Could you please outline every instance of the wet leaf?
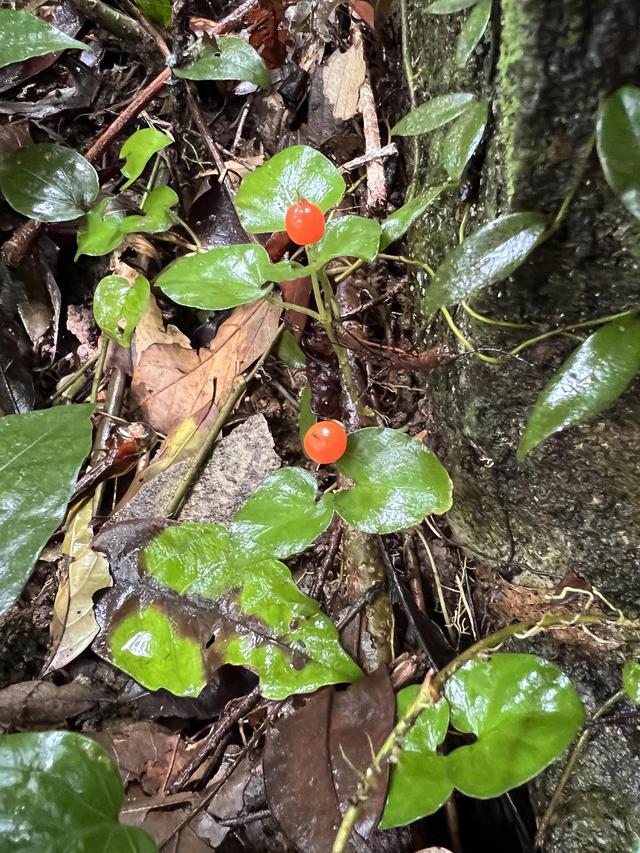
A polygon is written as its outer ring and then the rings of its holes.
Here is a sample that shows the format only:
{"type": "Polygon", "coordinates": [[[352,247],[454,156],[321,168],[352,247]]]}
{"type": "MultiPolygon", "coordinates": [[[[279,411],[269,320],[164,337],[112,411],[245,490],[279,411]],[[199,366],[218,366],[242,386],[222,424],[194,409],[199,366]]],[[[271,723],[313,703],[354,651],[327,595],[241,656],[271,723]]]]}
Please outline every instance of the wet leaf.
{"type": "Polygon", "coordinates": [[[215,45],[202,43],[197,60],[181,68],[174,68],[174,74],[178,77],[191,80],[234,80],[252,83],[267,90],[271,84],[271,74],[259,53],[245,39],[228,36],[217,36],[215,45]]]}
{"type": "Polygon", "coordinates": [[[88,46],[66,35],[53,27],[37,16],[23,10],[0,9],[0,30],[2,37],[0,44],[0,68],[26,59],[71,48],[83,50],[89,50],[88,46]]]}
{"type": "Polygon", "coordinates": [[[137,232],[142,233],[153,233],[168,230],[174,224],[174,217],[170,210],[180,202],[174,190],[164,184],[153,189],[148,195],[142,207],[143,214],[127,216],[123,222],[124,234],[137,232]]]}
{"type": "Polygon", "coordinates": [[[471,104],[452,125],[445,138],[440,150],[440,156],[444,166],[451,180],[456,183],[460,181],[466,165],[482,139],[488,116],[488,104],[484,101],[479,101],[471,104]]]}
{"type": "Polygon", "coordinates": [[[523,213],[506,214],[493,220],[467,239],[450,253],[438,270],[425,299],[425,313],[430,315],[443,305],[457,304],[485,287],[505,279],[521,265],[538,243],[547,226],[545,218],[539,213],[523,213]]]}
{"type": "Polygon", "coordinates": [[[0,506],[3,523],[0,533],[0,613],[5,612],[20,594],[30,575],[39,553],[63,519],[68,500],[73,492],[78,472],[91,447],[93,405],[72,405],[0,418],[0,506]]]}
{"type": "MultiPolygon", "coordinates": [[[[454,787],[450,777],[446,757],[435,750],[446,738],[449,722],[449,704],[442,698],[438,703],[424,710],[407,736],[397,762],[392,766],[385,810],[380,823],[380,828],[385,829],[409,824],[438,810],[452,793],[454,787]]],[[[401,689],[396,696],[398,720],[403,717],[416,698],[419,688],[418,684],[401,689]]]]}
{"type": "Polygon", "coordinates": [[[130,347],[132,333],[144,311],[150,295],[150,284],[144,276],[138,275],[133,282],[120,275],[113,275],[102,278],[96,287],[93,300],[93,309],[96,323],[107,337],[124,347],[130,347]]]}
{"type": "Polygon", "coordinates": [[[551,378],[539,396],[530,415],[518,446],[517,457],[521,459],[541,442],[554,433],[586,421],[604,410],[625,390],[640,368],[640,319],[634,314],[603,325],[575,350],[551,378]]]}
{"type": "Polygon", "coordinates": [[[302,440],[308,429],[316,423],[317,419],[311,407],[311,399],[312,393],[309,385],[305,385],[300,394],[299,427],[299,435],[302,440]]]}
{"type": "Polygon", "coordinates": [[[377,256],[381,231],[378,223],[374,220],[363,217],[346,215],[332,220],[328,222],[323,237],[308,250],[310,258],[310,268],[319,269],[332,259],[340,257],[354,257],[368,262],[377,256]]]}
{"type": "Polygon", "coordinates": [[[636,704],[640,704],[640,663],[633,661],[628,661],[623,668],[623,688],[627,694],[636,704]]]}
{"type": "Polygon", "coordinates": [[[167,134],[154,128],[144,128],[133,133],[125,142],[120,151],[120,158],[126,161],[121,168],[121,172],[128,180],[122,185],[121,190],[128,188],[142,173],[145,167],[154,154],[173,143],[173,138],[167,134]]]}
{"type": "Polygon", "coordinates": [[[0,740],[0,763],[3,768],[0,787],[0,845],[6,853],[23,853],[27,850],[53,850],[62,849],[102,853],[119,850],[135,853],[155,853],[156,846],[149,836],[140,829],[119,824],[118,817],[124,798],[122,782],[117,767],[109,755],[94,740],[75,733],[63,731],[4,735],[0,740]]]}
{"type": "Polygon", "coordinates": [[[456,787],[466,795],[483,799],[496,797],[536,776],[570,744],[584,721],[584,708],[572,684],[554,665],[531,654],[496,654],[488,661],[476,659],[464,665],[445,685],[445,694],[451,708],[451,722],[459,731],[473,733],[477,739],[473,744],[457,748],[447,756],[451,777],[456,787]]]}
{"type": "Polygon", "coordinates": [[[333,504],[332,495],[325,495],[317,502],[317,484],[314,477],[304,469],[289,467],[276,471],[266,478],[253,495],[234,517],[231,532],[251,558],[274,556],[283,559],[303,551],[328,527],[333,515],[333,504]]]}
{"type": "Polygon", "coordinates": [[[412,225],[422,216],[425,211],[442,192],[450,186],[448,183],[430,188],[407,202],[383,221],[381,225],[380,252],[385,250],[389,245],[404,236],[412,225]]]}
{"type": "Polygon", "coordinates": [[[0,163],[0,188],[7,202],[19,213],[41,222],[57,222],[77,219],[89,209],[98,194],[99,188],[98,176],[92,165],[76,151],[56,144],[43,143],[18,149],[0,163]]]}
{"type": "Polygon", "coordinates": [[[450,14],[458,12],[468,8],[476,4],[479,0],[434,0],[436,1],[430,4],[426,8],[427,14],[438,14],[436,15],[450,14]]]}
{"type": "Polygon", "coordinates": [[[344,179],[330,161],[318,151],[307,146],[294,146],[284,149],[244,178],[235,198],[236,207],[243,226],[251,233],[284,231],[284,220],[288,208],[302,197],[316,204],[325,212],[340,201],[346,189],[344,179]]]}
{"type": "Polygon", "coordinates": [[[164,29],[169,29],[172,22],[172,13],[171,0],[135,0],[137,6],[149,21],[164,29]]]}
{"type": "Polygon", "coordinates": [[[452,486],[447,472],[432,452],[412,438],[393,429],[373,427],[360,430],[350,435],[346,453],[334,466],[356,484],[352,488],[335,494],[335,508],[345,521],[360,530],[372,533],[389,533],[419,524],[429,513],[442,514],[452,505],[452,486]]]}
{"type": "Polygon", "coordinates": [[[456,54],[456,60],[458,68],[464,68],[483,36],[490,18],[491,10],[492,0],[480,0],[470,13],[460,33],[457,45],[456,54]]]}
{"type": "Polygon", "coordinates": [[[402,118],[391,130],[391,135],[412,136],[430,132],[446,124],[461,115],[476,98],[472,93],[451,93],[434,97],[430,101],[415,108],[402,118]]]}
{"type": "Polygon", "coordinates": [[[293,334],[286,328],[278,343],[277,352],[278,356],[284,364],[292,370],[304,368],[306,364],[306,359],[304,354],[293,334]]]}
{"type": "Polygon", "coordinates": [[[619,197],[622,202],[633,215],[640,218],[640,174],[638,166],[640,162],[640,88],[628,85],[620,88],[602,101],[599,111],[597,122],[597,150],[606,179],[610,187],[619,197]]]}

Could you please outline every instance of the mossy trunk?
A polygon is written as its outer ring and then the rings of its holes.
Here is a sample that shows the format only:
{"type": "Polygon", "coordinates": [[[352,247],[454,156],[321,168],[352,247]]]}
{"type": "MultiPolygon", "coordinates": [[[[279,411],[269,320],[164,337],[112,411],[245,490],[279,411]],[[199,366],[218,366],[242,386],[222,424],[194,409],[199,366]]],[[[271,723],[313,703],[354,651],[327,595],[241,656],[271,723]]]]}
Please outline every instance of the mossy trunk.
{"type": "MultiPolygon", "coordinates": [[[[498,319],[530,324],[541,331],[609,315],[640,304],[640,224],[629,215],[604,182],[593,145],[598,98],[625,83],[640,83],[640,2],[634,0],[495,0],[488,33],[463,71],[456,68],[455,51],[458,34],[468,12],[445,16],[428,16],[424,0],[405,0],[406,68],[416,103],[446,92],[471,91],[491,101],[493,118],[460,190],[442,197],[412,236],[412,252],[436,267],[457,240],[460,219],[468,203],[467,234],[500,213],[538,209],[553,218],[569,194],[574,194],[561,228],[507,282],[493,287],[472,303],[475,310],[498,319]]],[[[577,343],[568,336],[551,337],[495,368],[461,349],[443,322],[437,321],[435,335],[459,354],[431,376],[429,390],[433,416],[432,443],[454,480],[455,505],[448,517],[454,534],[483,564],[492,566],[514,583],[558,582],[569,572],[584,578],[629,615],[640,611],[640,382],[637,378],[617,402],[590,423],[552,436],[518,464],[514,455],[518,439],[539,391],[577,343]]],[[[640,832],[640,766],[633,722],[622,728],[602,726],[577,770],[545,849],[559,853],[566,851],[626,853],[635,849],[640,832]]],[[[591,706],[619,689],[620,653],[586,666],[577,654],[561,652],[567,674],[576,675],[591,706]]],[[[504,332],[458,313],[456,320],[476,348],[497,356],[537,332],[504,332]]],[[[420,137],[414,151],[417,189],[439,183],[443,177],[438,161],[439,133],[420,137]]],[[[535,805],[542,810],[550,792],[554,771],[535,785],[535,805]]]]}

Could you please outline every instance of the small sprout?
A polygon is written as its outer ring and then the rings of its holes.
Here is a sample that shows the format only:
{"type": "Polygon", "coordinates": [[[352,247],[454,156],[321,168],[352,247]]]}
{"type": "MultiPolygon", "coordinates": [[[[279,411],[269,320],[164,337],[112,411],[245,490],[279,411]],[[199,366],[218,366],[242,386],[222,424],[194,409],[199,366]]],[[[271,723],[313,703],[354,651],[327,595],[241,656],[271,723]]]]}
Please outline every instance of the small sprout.
{"type": "Polygon", "coordinates": [[[335,421],[318,421],[308,429],[304,437],[303,443],[305,452],[310,459],[319,464],[327,464],[335,462],[343,456],[347,447],[347,434],[342,424],[335,421]]]}
{"type": "Polygon", "coordinates": [[[285,228],[290,239],[295,243],[302,246],[313,244],[319,241],[325,232],[325,219],[322,210],[315,204],[301,197],[300,200],[289,207],[285,217],[285,228]]]}

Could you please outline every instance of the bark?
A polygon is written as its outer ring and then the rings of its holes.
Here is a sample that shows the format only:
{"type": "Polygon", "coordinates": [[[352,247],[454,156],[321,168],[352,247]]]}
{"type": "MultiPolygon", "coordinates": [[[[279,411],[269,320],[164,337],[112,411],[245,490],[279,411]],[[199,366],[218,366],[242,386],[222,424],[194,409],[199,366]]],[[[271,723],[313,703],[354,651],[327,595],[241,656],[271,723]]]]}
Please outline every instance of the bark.
{"type": "MultiPolygon", "coordinates": [[[[489,32],[464,71],[455,69],[455,41],[466,15],[427,16],[424,0],[407,0],[407,68],[417,104],[434,95],[469,90],[492,101],[492,119],[460,193],[450,193],[432,208],[412,237],[412,252],[436,267],[455,242],[465,195],[472,202],[465,233],[502,213],[535,209],[553,217],[569,192],[576,192],[561,229],[507,282],[493,287],[472,303],[475,309],[494,318],[535,324],[543,330],[596,318],[637,306],[640,300],[640,224],[629,215],[605,184],[592,144],[598,98],[625,83],[640,83],[640,5],[634,0],[503,0],[495,3],[489,32]]],[[[580,574],[629,615],[638,614],[640,579],[640,381],[636,379],[614,406],[587,424],[552,436],[518,465],[514,454],[518,439],[539,391],[577,343],[558,336],[523,352],[521,357],[494,368],[457,348],[458,356],[432,374],[429,387],[432,415],[432,445],[453,477],[455,504],[448,518],[455,535],[483,564],[493,566],[514,583],[559,581],[568,570],[580,574]]],[[[545,850],[630,852],[640,836],[640,769],[633,725],[600,727],[578,767],[545,850]]],[[[546,657],[558,657],[566,673],[576,678],[590,707],[619,689],[622,653],[587,662],[578,652],[544,645],[546,657]]],[[[415,180],[418,189],[441,182],[443,175],[437,163],[438,132],[417,139],[415,180]]],[[[508,349],[531,335],[504,333],[457,313],[457,322],[477,347],[508,349]]],[[[558,774],[555,768],[532,785],[534,805],[542,810],[558,774]]],[[[446,326],[438,320],[430,329],[429,346],[452,337],[446,326]]]]}

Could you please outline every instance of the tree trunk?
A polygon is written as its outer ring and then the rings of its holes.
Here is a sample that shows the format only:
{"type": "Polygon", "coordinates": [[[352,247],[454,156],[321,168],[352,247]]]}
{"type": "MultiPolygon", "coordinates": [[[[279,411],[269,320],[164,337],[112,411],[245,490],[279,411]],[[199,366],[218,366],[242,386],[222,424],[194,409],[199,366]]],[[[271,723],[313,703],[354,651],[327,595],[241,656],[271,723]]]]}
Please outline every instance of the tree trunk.
{"type": "MultiPolygon", "coordinates": [[[[561,228],[505,283],[492,287],[473,303],[474,309],[495,319],[534,324],[533,331],[502,331],[457,313],[456,321],[477,348],[495,356],[541,331],[606,316],[637,306],[640,301],[640,227],[606,186],[592,145],[598,99],[625,83],[640,83],[640,2],[629,0],[496,0],[487,34],[463,72],[456,69],[455,45],[467,12],[443,16],[427,15],[425,0],[406,0],[404,28],[407,37],[405,67],[416,104],[446,92],[471,91],[491,101],[492,117],[479,152],[473,158],[462,190],[446,194],[431,208],[412,238],[413,253],[436,267],[455,243],[465,201],[472,203],[465,227],[467,235],[499,214],[536,209],[553,218],[570,192],[574,194],[561,228]]],[[[547,587],[557,583],[569,572],[581,576],[629,615],[638,615],[640,578],[640,382],[637,378],[617,402],[590,423],[551,436],[518,464],[514,455],[518,440],[538,393],[578,342],[567,337],[552,337],[495,367],[462,350],[442,320],[434,322],[436,339],[447,340],[457,355],[432,375],[429,388],[433,416],[432,445],[453,477],[455,503],[448,520],[456,537],[485,566],[490,566],[515,585],[547,587]]],[[[640,835],[640,767],[632,724],[599,726],[574,774],[544,849],[554,851],[635,851],[640,835]]],[[[576,680],[591,710],[619,688],[623,647],[586,659],[586,652],[545,641],[537,646],[576,680]]],[[[414,149],[417,190],[443,180],[437,157],[440,132],[420,137],[414,149]]],[[[534,807],[542,812],[559,774],[557,766],[532,784],[534,807]]]]}

